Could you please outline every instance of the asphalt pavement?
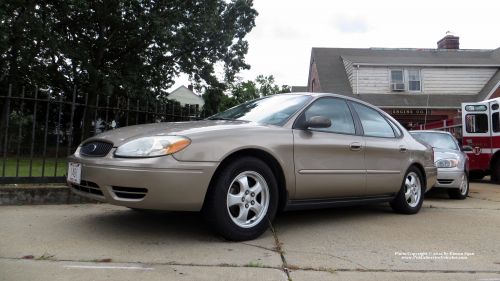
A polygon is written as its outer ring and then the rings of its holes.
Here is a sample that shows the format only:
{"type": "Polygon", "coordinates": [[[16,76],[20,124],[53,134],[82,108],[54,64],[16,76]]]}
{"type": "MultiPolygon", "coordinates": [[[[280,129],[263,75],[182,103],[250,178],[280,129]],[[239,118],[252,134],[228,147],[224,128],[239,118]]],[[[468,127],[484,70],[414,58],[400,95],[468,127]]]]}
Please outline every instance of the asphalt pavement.
{"type": "Polygon", "coordinates": [[[500,230],[500,185],[486,179],[471,183],[469,197],[465,200],[451,200],[445,192],[436,191],[426,194],[422,210],[416,215],[401,215],[393,213],[388,204],[378,204],[354,207],[278,213],[270,230],[258,239],[245,242],[230,242],[213,235],[204,225],[200,214],[181,212],[140,212],[122,207],[105,204],[46,205],[30,206],[0,206],[0,280],[276,280],[449,280],[500,280],[500,247],[498,241],[500,230]]]}

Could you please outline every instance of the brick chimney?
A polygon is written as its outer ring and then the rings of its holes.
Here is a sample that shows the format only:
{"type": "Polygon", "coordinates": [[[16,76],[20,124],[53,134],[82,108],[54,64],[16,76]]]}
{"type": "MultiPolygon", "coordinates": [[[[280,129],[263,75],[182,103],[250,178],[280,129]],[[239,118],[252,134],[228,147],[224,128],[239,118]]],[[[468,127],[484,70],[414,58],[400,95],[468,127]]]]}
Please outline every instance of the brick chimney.
{"type": "Polygon", "coordinates": [[[188,89],[193,92],[194,92],[194,90],[193,85],[188,85],[188,89]]]}
{"type": "Polygon", "coordinates": [[[438,49],[459,49],[459,37],[452,35],[448,34],[450,35],[447,35],[437,42],[438,46],[438,49]]]}

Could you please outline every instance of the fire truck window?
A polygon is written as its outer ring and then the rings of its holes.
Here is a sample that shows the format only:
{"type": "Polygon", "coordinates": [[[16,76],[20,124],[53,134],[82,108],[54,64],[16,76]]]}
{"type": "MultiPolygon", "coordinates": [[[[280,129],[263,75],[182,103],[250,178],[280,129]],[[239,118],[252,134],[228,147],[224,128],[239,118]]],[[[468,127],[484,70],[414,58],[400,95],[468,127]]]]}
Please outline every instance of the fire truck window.
{"type": "Polygon", "coordinates": [[[493,132],[500,132],[500,116],[498,112],[492,114],[492,128],[493,132]]]}
{"type": "Polygon", "coordinates": [[[469,133],[484,133],[488,132],[488,116],[485,114],[470,114],[466,115],[466,131],[469,133]]]}

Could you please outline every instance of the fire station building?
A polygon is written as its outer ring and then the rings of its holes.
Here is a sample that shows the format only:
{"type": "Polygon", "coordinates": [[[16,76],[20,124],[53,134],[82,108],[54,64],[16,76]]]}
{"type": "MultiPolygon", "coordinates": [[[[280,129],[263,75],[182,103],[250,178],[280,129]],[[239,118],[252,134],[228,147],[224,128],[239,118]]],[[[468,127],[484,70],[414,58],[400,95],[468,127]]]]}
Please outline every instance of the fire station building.
{"type": "Polygon", "coordinates": [[[438,49],[409,49],[373,48],[365,49],[343,48],[312,48],[309,70],[308,83],[306,87],[292,87],[292,92],[323,92],[339,94],[354,97],[380,107],[395,118],[404,126],[409,127],[413,125],[453,118],[460,115],[461,102],[477,102],[500,96],[500,48],[493,50],[473,50],[459,49],[459,37],[448,35],[438,41],[438,49]]]}

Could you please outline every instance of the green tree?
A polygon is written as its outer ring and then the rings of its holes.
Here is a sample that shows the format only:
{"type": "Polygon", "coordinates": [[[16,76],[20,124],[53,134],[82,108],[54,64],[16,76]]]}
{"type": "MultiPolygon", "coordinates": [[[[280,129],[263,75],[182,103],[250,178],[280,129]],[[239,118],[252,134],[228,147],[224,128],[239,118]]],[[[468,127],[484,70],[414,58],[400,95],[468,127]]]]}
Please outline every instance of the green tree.
{"type": "Polygon", "coordinates": [[[254,81],[250,80],[244,81],[240,78],[235,77],[236,82],[230,83],[227,80],[225,84],[219,84],[218,87],[207,87],[202,97],[205,101],[205,105],[204,108],[207,116],[223,111],[232,107],[257,98],[282,93],[287,93],[291,92],[291,87],[283,84],[280,89],[279,85],[275,85],[275,81],[273,75],[268,76],[259,75],[254,81]]]}
{"type": "MultiPolygon", "coordinates": [[[[251,68],[244,60],[249,47],[245,37],[255,25],[255,18],[258,14],[253,7],[253,0],[207,0],[199,1],[165,0],[161,1],[147,0],[140,1],[126,0],[87,1],[79,0],[54,0],[36,1],[6,0],[0,3],[0,15],[7,19],[0,21],[0,30],[7,30],[1,42],[8,42],[0,57],[6,61],[0,61],[1,71],[6,77],[1,86],[12,83],[16,89],[28,82],[25,74],[30,71],[37,73],[29,80],[31,84],[51,86],[53,91],[66,93],[67,97],[71,97],[73,85],[78,85],[79,94],[88,93],[90,104],[95,104],[99,94],[104,101],[104,96],[147,99],[151,102],[166,93],[179,73],[187,73],[194,82],[216,87],[221,83],[215,75],[214,64],[220,62],[225,66],[228,80],[241,70],[251,68]]],[[[92,116],[92,111],[87,116],[85,133],[89,136],[92,116]]],[[[77,112],[75,122],[79,122],[77,112]]]]}
{"type": "Polygon", "coordinates": [[[275,85],[275,80],[273,75],[267,76],[260,75],[255,79],[256,83],[260,85],[259,89],[259,93],[263,96],[267,96],[276,94],[281,93],[287,93],[291,92],[291,87],[287,85],[282,85],[281,90],[278,85],[275,85]]]}

